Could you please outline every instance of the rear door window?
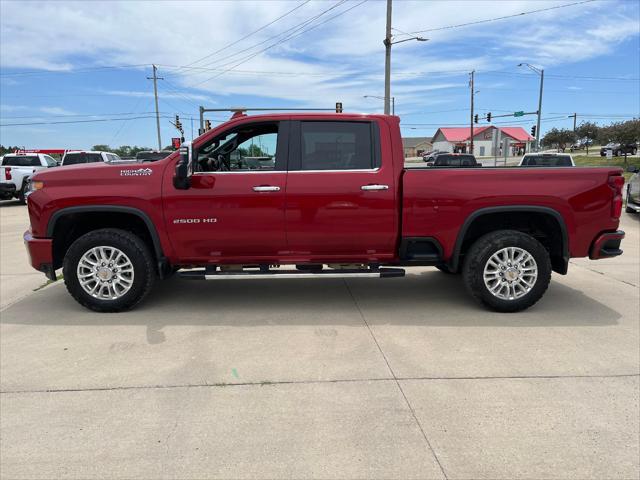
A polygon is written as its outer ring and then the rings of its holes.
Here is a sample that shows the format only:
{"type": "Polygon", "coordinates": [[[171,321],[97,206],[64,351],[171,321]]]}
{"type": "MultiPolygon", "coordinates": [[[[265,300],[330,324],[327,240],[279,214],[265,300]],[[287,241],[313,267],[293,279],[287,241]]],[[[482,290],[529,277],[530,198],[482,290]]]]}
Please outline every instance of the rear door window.
{"type": "Polygon", "coordinates": [[[301,121],[300,126],[300,137],[301,141],[300,156],[300,170],[304,171],[319,170],[351,170],[372,169],[376,167],[373,144],[374,139],[372,122],[347,122],[301,121]]]}

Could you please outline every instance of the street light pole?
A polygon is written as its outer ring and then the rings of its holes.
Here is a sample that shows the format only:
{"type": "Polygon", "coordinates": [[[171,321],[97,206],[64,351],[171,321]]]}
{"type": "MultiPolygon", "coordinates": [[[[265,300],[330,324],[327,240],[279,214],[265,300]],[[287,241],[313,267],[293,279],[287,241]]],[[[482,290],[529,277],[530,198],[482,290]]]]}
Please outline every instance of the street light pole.
{"type": "Polygon", "coordinates": [[[385,48],[385,75],[384,98],[384,114],[389,116],[390,110],[390,85],[391,63],[391,47],[392,45],[391,40],[392,4],[392,0],[387,0],[386,19],[386,34],[384,42],[385,48]]]}
{"type": "Polygon", "coordinates": [[[542,101],[543,93],[544,73],[544,69],[540,69],[540,88],[539,92],[538,111],[537,121],[536,138],[536,151],[539,151],[540,147],[540,137],[541,133],[540,131],[541,117],[542,101]]]}
{"type": "Polygon", "coordinates": [[[544,74],[544,69],[540,69],[531,65],[527,63],[521,63],[517,66],[525,66],[527,67],[539,75],[540,75],[540,84],[538,104],[537,117],[536,137],[535,142],[535,147],[536,151],[539,151],[540,142],[540,138],[541,132],[540,132],[542,101],[543,92],[544,74]]]}
{"type": "Polygon", "coordinates": [[[473,127],[474,119],[474,79],[475,69],[470,74],[470,86],[471,90],[470,101],[470,108],[471,112],[470,119],[470,149],[469,153],[473,155],[474,151],[474,131],[473,127]]]}

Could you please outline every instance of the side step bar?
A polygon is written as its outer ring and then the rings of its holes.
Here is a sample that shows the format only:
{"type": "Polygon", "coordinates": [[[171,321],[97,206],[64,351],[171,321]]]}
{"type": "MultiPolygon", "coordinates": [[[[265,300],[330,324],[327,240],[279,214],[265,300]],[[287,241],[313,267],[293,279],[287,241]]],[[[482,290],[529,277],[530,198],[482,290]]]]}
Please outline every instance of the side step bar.
{"type": "Polygon", "coordinates": [[[401,277],[405,276],[405,270],[398,268],[379,268],[381,269],[358,270],[339,270],[303,271],[284,270],[260,271],[261,270],[249,271],[225,272],[202,269],[182,271],[177,273],[181,278],[197,280],[231,280],[274,279],[313,278],[382,278],[401,277]]]}

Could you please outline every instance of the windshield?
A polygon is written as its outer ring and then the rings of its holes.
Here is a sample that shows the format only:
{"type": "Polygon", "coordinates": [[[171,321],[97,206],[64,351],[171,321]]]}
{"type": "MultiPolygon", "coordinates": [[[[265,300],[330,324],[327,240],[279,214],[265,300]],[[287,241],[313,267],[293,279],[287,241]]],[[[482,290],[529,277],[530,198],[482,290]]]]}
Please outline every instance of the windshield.
{"type": "Polygon", "coordinates": [[[472,155],[457,155],[446,154],[442,155],[436,155],[434,165],[437,166],[453,166],[457,167],[460,166],[464,167],[469,166],[475,166],[477,163],[475,157],[472,155]]]}
{"type": "Polygon", "coordinates": [[[524,166],[572,166],[571,156],[566,155],[541,155],[537,156],[533,155],[526,155],[523,159],[521,165],[524,166]]]}
{"type": "Polygon", "coordinates": [[[41,166],[39,158],[36,156],[16,155],[18,156],[5,156],[2,165],[5,166],[24,166],[22,167],[41,166]]]}
{"type": "Polygon", "coordinates": [[[79,152],[77,153],[68,153],[65,157],[63,161],[63,165],[68,165],[84,163],[90,163],[101,162],[103,161],[101,153],[91,153],[79,152]]]}
{"type": "Polygon", "coordinates": [[[135,155],[137,160],[148,161],[155,161],[163,159],[170,155],[170,154],[174,152],[168,151],[163,151],[159,152],[139,152],[135,155]]]}

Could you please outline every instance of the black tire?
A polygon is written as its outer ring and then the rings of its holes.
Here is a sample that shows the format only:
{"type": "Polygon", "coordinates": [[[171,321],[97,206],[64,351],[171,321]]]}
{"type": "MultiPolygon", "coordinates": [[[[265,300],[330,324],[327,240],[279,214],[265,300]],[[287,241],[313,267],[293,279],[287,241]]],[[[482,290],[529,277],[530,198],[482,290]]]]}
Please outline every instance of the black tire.
{"type": "Polygon", "coordinates": [[[157,275],[153,257],[149,249],[139,236],[124,230],[107,228],[89,232],[76,240],[66,252],[63,263],[63,272],[66,288],[76,301],[88,309],[99,312],[118,312],[127,310],[132,308],[144,299],[152,289],[157,275]],[[83,289],[78,279],[77,268],[81,258],[90,249],[99,246],[115,247],[126,255],[133,266],[134,278],[130,289],[119,298],[111,300],[106,300],[95,298],[83,289]]]}
{"type": "Polygon", "coordinates": [[[626,204],[625,211],[627,213],[636,213],[636,210],[629,207],[630,199],[630,195],[629,188],[627,188],[626,204]]]}
{"type": "Polygon", "coordinates": [[[451,275],[459,273],[460,272],[455,272],[450,270],[448,266],[444,265],[439,265],[435,267],[443,273],[447,274],[451,274],[451,275]]]}
{"type": "Polygon", "coordinates": [[[519,231],[509,230],[500,230],[485,235],[477,240],[470,248],[466,255],[463,270],[463,276],[465,285],[470,294],[477,300],[489,308],[499,312],[515,312],[524,310],[535,304],[543,295],[547,289],[551,278],[551,265],[549,253],[542,244],[532,237],[519,231]],[[483,275],[485,266],[492,255],[505,247],[518,247],[529,253],[536,262],[538,273],[537,277],[530,291],[519,298],[511,299],[502,299],[491,293],[485,284],[483,275]]]}
{"type": "Polygon", "coordinates": [[[28,186],[28,182],[24,181],[22,186],[18,194],[18,199],[21,204],[24,205],[26,204],[26,195],[25,197],[26,190],[28,186]]]}

